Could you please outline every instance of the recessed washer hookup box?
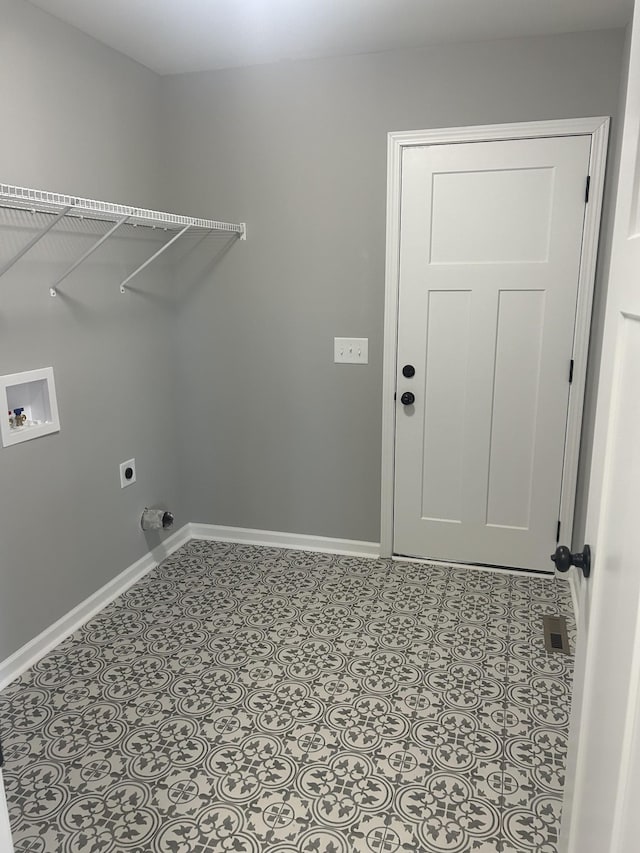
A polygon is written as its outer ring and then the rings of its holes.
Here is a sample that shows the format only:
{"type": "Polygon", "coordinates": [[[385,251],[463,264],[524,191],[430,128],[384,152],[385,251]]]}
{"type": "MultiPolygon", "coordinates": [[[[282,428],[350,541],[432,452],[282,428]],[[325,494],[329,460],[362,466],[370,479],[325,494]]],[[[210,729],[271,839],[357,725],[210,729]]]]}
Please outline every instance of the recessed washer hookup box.
{"type": "Polygon", "coordinates": [[[52,366],[30,371],[0,376],[0,404],[3,408],[0,412],[0,432],[3,446],[6,447],[59,431],[60,425],[52,366]]]}

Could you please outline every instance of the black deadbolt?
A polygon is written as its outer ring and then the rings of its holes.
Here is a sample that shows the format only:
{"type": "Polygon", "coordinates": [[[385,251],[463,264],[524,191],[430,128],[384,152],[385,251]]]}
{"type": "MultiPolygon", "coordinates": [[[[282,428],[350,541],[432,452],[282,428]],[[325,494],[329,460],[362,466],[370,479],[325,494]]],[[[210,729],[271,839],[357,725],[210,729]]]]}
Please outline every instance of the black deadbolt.
{"type": "Polygon", "coordinates": [[[413,365],[407,364],[402,369],[402,373],[405,378],[412,378],[415,374],[415,369],[413,365]]]}
{"type": "Polygon", "coordinates": [[[558,546],[551,558],[559,572],[567,572],[572,565],[581,569],[585,578],[590,577],[590,545],[585,545],[583,551],[572,554],[569,548],[565,546],[558,546]]]}
{"type": "Polygon", "coordinates": [[[133,476],[133,470],[130,466],[125,469],[124,475],[126,480],[131,480],[133,476]]]}
{"type": "Polygon", "coordinates": [[[404,392],[401,396],[401,403],[405,406],[414,404],[415,400],[415,395],[411,392],[404,392]]]}

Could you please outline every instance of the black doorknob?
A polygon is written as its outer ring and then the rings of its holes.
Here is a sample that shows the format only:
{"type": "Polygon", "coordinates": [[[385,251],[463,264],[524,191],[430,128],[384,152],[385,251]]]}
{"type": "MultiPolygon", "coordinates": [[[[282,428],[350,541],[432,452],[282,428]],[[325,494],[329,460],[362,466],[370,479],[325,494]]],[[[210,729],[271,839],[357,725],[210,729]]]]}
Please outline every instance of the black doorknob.
{"type": "Polygon", "coordinates": [[[415,374],[415,367],[410,364],[406,364],[402,369],[402,373],[405,378],[412,378],[415,374]]]}
{"type": "Polygon", "coordinates": [[[590,545],[585,545],[583,551],[572,554],[569,548],[565,546],[558,546],[551,558],[559,572],[567,572],[572,565],[581,569],[585,578],[590,577],[590,545]]]}
{"type": "Polygon", "coordinates": [[[401,396],[401,403],[405,406],[414,404],[415,400],[415,395],[411,392],[404,392],[401,396]]]}

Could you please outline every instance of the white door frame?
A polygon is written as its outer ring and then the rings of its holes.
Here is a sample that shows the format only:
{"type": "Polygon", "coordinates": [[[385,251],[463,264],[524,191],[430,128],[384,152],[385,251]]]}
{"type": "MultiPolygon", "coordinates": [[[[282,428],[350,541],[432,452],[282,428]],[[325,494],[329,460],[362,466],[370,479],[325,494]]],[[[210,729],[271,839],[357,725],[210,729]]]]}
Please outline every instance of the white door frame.
{"type": "Polygon", "coordinates": [[[4,853],[13,853],[14,849],[12,841],[10,823],[8,809],[2,776],[2,772],[0,770],[0,850],[4,853]]]}
{"type": "Polygon", "coordinates": [[[589,202],[586,206],[580,269],[575,330],[572,355],[574,362],[573,380],[570,390],[561,497],[560,520],[564,538],[572,534],[590,328],[610,119],[606,117],[588,118],[398,132],[388,133],[387,211],[382,423],[381,512],[380,555],[387,558],[393,553],[395,446],[397,333],[399,292],[400,210],[402,153],[405,147],[458,143],[524,139],[558,136],[591,135],[592,141],[589,170],[590,180],[589,202]]]}

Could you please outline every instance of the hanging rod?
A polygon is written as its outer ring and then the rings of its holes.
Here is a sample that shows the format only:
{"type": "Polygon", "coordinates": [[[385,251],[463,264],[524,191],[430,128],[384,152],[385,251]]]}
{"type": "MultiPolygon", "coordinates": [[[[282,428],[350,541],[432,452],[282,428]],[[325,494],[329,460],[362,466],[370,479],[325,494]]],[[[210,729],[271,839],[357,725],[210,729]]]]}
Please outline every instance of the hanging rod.
{"type": "Polygon", "coordinates": [[[122,282],[120,290],[124,292],[127,283],[185,233],[201,235],[217,232],[234,234],[241,240],[246,240],[246,223],[233,223],[185,216],[154,210],[123,205],[5,184],[0,184],[0,208],[53,215],[54,219],[38,232],[34,237],[0,268],[0,277],[4,274],[41,240],[62,219],[68,217],[109,222],[115,225],[77,261],[65,273],[50,290],[51,296],[55,295],[56,285],[65,278],[123,224],[176,232],[174,236],[122,282]]]}

